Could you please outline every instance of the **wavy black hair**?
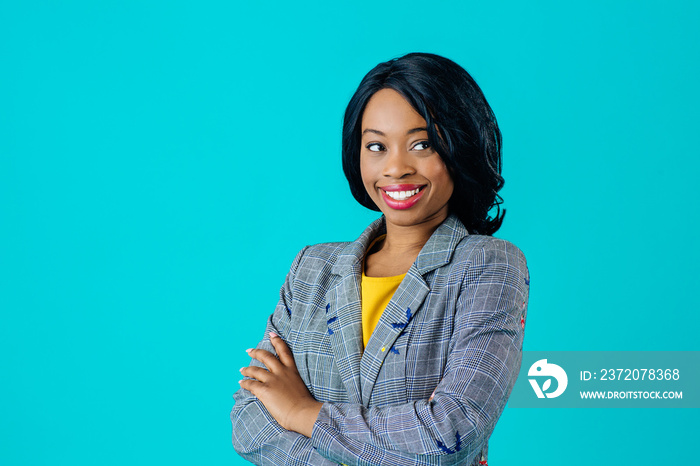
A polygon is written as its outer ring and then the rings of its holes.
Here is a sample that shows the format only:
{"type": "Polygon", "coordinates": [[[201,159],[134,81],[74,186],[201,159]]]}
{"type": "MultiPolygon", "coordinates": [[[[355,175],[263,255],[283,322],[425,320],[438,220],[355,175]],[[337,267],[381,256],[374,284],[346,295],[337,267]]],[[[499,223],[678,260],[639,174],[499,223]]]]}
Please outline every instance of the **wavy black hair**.
{"type": "Polygon", "coordinates": [[[422,53],[411,53],[377,65],[364,77],[349,103],[345,112],[342,139],[342,155],[343,169],[353,195],[360,204],[375,211],[379,210],[366,191],[361,178],[360,165],[361,123],[365,107],[372,96],[381,89],[390,88],[401,94],[426,121],[429,142],[445,163],[454,182],[454,191],[449,202],[450,212],[455,214],[472,234],[492,235],[501,227],[506,210],[501,208],[502,198],[497,194],[505,182],[501,174],[502,159],[501,154],[502,139],[495,116],[479,87],[467,71],[451,60],[434,54],[422,53]],[[496,208],[495,216],[488,215],[492,208],[496,208]]]}

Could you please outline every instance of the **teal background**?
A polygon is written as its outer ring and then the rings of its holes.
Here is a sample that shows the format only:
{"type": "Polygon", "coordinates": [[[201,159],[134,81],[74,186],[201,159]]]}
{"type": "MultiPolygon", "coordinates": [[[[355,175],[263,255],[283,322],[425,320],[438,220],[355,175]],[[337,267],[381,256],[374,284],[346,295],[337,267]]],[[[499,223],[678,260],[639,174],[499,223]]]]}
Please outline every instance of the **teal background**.
{"type": "MultiPolygon", "coordinates": [[[[376,63],[412,51],[429,51],[452,58],[473,73],[496,112],[504,137],[506,222],[497,235],[518,244],[528,257],[532,280],[525,348],[529,350],[698,350],[699,158],[695,140],[700,119],[699,3],[690,1],[480,2],[252,2],[248,1],[1,2],[0,14],[0,461],[3,465],[244,464],[231,448],[229,413],[247,348],[257,343],[294,253],[308,243],[354,239],[375,216],[353,201],[341,171],[340,134],[343,109],[363,75],[376,63]]],[[[697,410],[505,410],[492,438],[489,464],[690,464],[695,458],[697,410]]]]}

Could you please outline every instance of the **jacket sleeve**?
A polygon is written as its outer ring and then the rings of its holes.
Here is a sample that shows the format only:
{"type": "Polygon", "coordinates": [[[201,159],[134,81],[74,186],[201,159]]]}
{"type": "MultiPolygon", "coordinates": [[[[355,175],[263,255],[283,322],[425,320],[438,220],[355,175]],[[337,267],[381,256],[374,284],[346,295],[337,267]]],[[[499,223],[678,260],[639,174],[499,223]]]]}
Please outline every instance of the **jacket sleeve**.
{"type": "MultiPolygon", "coordinates": [[[[247,390],[240,389],[234,394],[235,404],[230,415],[233,429],[232,440],[235,450],[248,461],[258,465],[318,465],[323,466],[330,465],[334,466],[338,463],[326,459],[319,454],[308,437],[282,428],[274,419],[260,401],[247,390]]],[[[280,299],[273,314],[268,321],[264,338],[256,347],[275,353],[267,335],[272,331],[284,337],[284,327],[288,327],[289,321],[288,309],[292,301],[291,291],[294,277],[304,251],[303,249],[294,260],[280,293],[280,299]]],[[[262,366],[258,361],[252,360],[251,364],[262,366]]]]}
{"type": "Polygon", "coordinates": [[[442,378],[432,398],[381,408],[344,403],[325,403],[314,425],[311,441],[323,456],[348,465],[442,465],[473,464],[481,458],[475,458],[485,447],[517,378],[521,362],[524,322],[528,299],[529,277],[524,256],[513,244],[495,239],[488,247],[478,250],[469,257],[465,275],[457,302],[454,332],[449,343],[449,354],[442,378]]]}

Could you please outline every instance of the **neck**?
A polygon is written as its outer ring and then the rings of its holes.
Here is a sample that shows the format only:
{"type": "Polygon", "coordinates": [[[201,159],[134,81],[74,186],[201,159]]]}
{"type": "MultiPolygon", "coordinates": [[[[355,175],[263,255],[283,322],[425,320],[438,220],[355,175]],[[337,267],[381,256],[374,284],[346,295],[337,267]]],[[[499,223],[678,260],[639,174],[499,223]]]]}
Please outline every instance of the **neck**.
{"type": "Polygon", "coordinates": [[[441,216],[436,218],[428,220],[420,224],[407,226],[397,225],[391,223],[387,221],[386,226],[387,233],[383,243],[382,248],[385,252],[393,254],[413,254],[417,255],[429,239],[433,233],[445,219],[446,217],[441,216]]]}

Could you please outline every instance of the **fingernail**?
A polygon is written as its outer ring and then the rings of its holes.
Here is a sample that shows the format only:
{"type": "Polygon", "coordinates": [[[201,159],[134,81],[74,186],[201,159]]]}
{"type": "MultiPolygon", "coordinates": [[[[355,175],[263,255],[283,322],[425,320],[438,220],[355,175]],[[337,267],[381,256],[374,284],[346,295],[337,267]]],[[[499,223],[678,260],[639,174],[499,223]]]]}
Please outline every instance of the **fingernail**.
{"type": "Polygon", "coordinates": [[[240,368],[239,371],[240,372],[242,373],[244,369],[245,368],[240,368]]]}
{"type": "Polygon", "coordinates": [[[272,338],[276,338],[279,336],[273,332],[269,332],[269,335],[272,340],[272,338]]]}
{"type": "Polygon", "coordinates": [[[254,349],[251,348],[249,348],[245,350],[248,354],[249,353],[254,349]]]}

